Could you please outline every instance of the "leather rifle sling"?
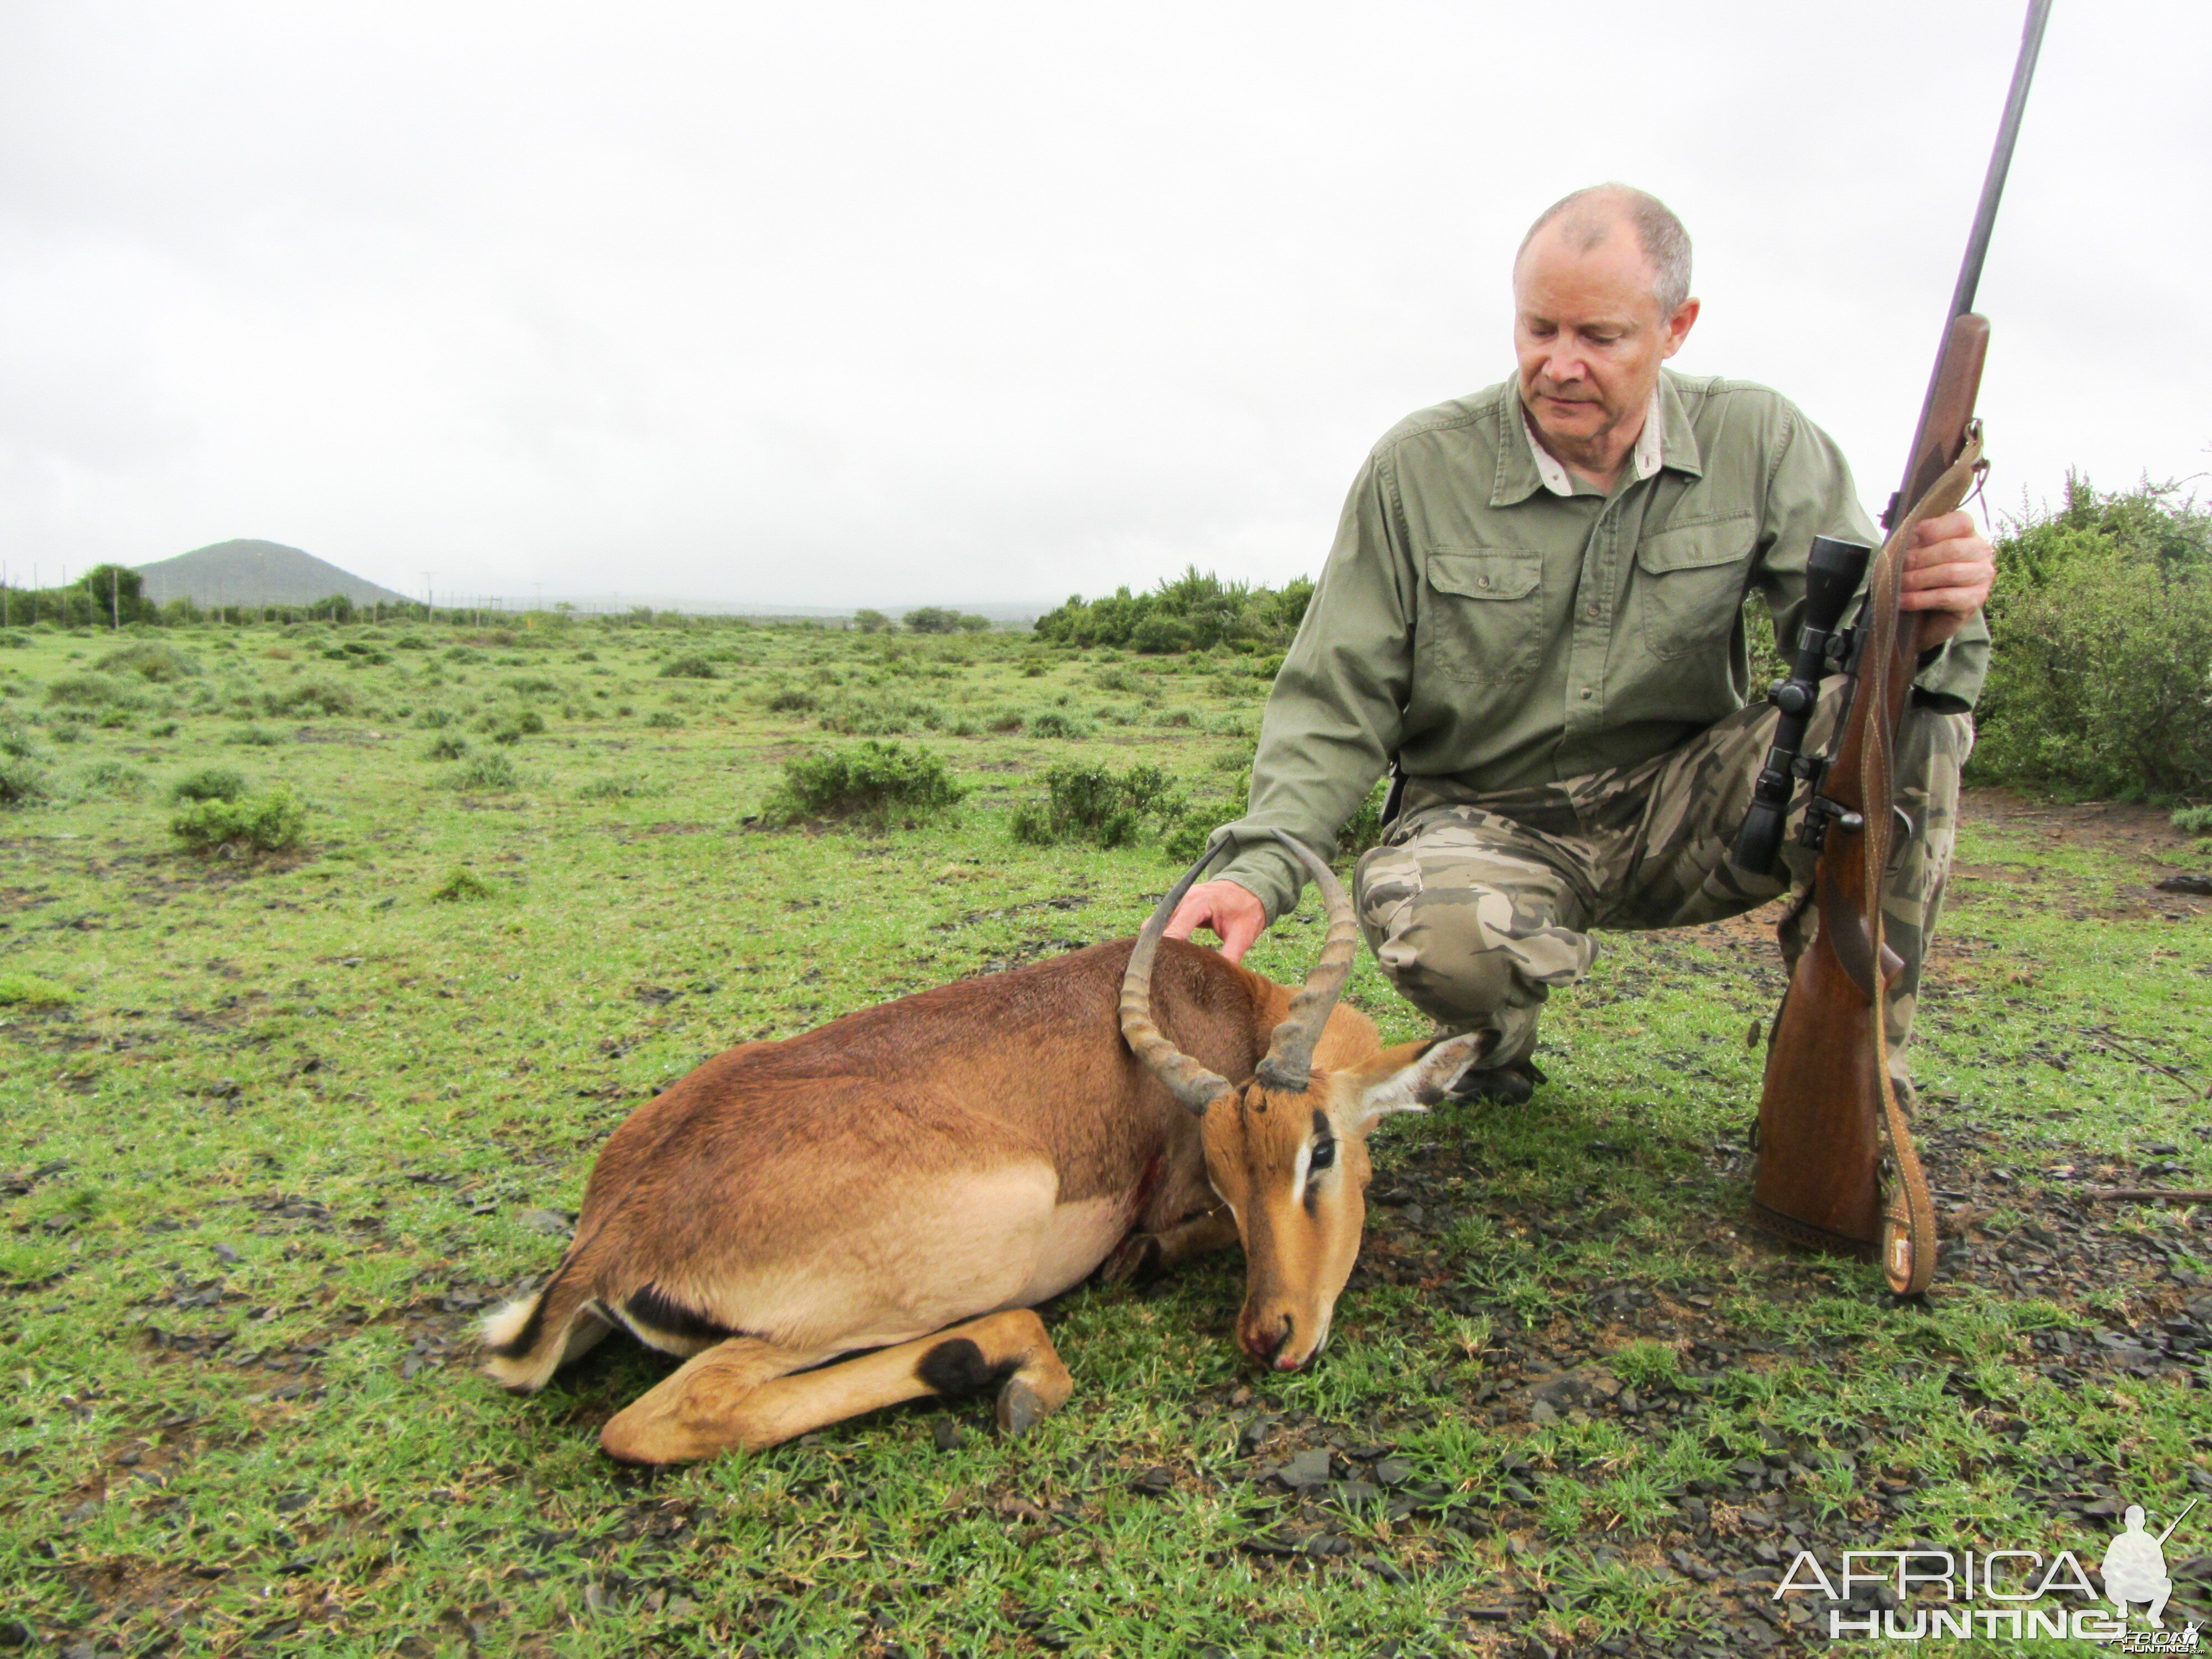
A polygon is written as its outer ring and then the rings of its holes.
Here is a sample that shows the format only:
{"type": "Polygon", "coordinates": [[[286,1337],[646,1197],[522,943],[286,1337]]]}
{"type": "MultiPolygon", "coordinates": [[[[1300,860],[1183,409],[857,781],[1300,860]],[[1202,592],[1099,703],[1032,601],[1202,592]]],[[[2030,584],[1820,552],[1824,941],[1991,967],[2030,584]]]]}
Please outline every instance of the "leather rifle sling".
{"type": "MultiPolygon", "coordinates": [[[[1875,964],[1883,961],[1883,899],[1893,833],[1894,754],[1899,711],[1890,707],[1890,665],[1895,648],[1906,549],[1919,522],[1954,511],[1966,498],[1984,465],[1979,422],[1972,422],[1960,453],[1894,528],[1873,563],[1867,580],[1868,636],[1861,657],[1858,695],[1869,697],[1860,781],[1865,827],[1862,836],[1865,922],[1875,964]]],[[[1887,1030],[1888,986],[1877,968],[1876,1007],[1873,1022],[1877,1084],[1895,1186],[1883,1196],[1882,1259],[1887,1284],[1898,1294],[1920,1294],[1933,1279],[1936,1231],[1932,1198],[1890,1070],[1887,1030]]]]}

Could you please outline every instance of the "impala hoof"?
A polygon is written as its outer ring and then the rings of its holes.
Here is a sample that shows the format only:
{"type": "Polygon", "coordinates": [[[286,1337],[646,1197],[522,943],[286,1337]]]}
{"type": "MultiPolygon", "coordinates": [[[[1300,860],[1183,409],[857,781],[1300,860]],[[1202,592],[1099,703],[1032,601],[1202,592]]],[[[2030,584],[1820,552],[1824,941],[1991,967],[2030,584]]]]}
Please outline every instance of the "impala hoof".
{"type": "Polygon", "coordinates": [[[1018,1377],[1008,1382],[999,1394],[996,1409],[997,1420],[1003,1433],[1010,1439],[1022,1438],[1048,1410],[1043,1401],[1030,1384],[1018,1377]]]}

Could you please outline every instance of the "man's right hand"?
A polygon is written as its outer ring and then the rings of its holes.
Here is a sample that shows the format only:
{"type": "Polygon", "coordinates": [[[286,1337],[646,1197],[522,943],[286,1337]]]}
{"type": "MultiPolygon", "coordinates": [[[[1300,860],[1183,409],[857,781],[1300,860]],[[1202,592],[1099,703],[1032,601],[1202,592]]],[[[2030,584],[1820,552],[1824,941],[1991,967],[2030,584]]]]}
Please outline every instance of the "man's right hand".
{"type": "Polygon", "coordinates": [[[1213,880],[1196,885],[1187,893],[1166,926],[1165,933],[1169,938],[1187,939],[1195,927],[1206,927],[1219,937],[1221,954],[1232,963],[1237,962],[1268,924],[1264,907],[1258,896],[1240,884],[1226,880],[1213,880]]]}

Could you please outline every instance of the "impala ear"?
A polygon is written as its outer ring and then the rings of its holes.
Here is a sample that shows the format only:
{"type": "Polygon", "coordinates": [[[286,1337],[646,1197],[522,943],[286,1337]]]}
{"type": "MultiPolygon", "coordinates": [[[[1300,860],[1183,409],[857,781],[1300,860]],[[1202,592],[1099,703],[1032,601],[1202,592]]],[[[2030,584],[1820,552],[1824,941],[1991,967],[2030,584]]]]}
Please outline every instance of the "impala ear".
{"type": "Polygon", "coordinates": [[[1470,1032],[1439,1042],[1410,1043],[1383,1052],[1358,1074],[1357,1110],[1363,1133],[1383,1115],[1397,1111],[1422,1110],[1442,1098],[1461,1075],[1482,1057],[1496,1038],[1493,1031],[1470,1032]]]}

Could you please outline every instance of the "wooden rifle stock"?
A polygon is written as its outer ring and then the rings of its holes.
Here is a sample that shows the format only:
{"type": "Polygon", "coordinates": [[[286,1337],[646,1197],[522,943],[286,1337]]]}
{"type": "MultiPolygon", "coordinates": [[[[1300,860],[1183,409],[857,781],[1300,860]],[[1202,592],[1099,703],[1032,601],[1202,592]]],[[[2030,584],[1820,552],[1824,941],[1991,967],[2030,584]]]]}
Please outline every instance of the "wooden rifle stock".
{"type": "MultiPolygon", "coordinates": [[[[1954,510],[1963,493],[1960,461],[1978,444],[1972,415],[1989,339],[1986,319],[1969,312],[1952,319],[1923,408],[1904,488],[1891,509],[1892,536],[1869,577],[1860,654],[1835,755],[1824,776],[1816,776],[1808,819],[1823,826],[1811,897],[1818,915],[1817,935],[1799,957],[1771,1034],[1759,1116],[1753,1218],[1764,1227],[1795,1242],[1843,1254],[1872,1256],[1884,1242],[1881,1121],[1895,1103],[1886,1099],[1885,994],[1904,964],[1880,939],[1881,883],[1889,856],[1894,808],[1892,756],[1919,659],[1920,615],[1897,608],[1904,551],[1919,520],[1954,510]]],[[[1908,1248],[1902,1268],[1893,1262],[1893,1284],[1923,1289],[1930,1261],[1912,1260],[1908,1248]]],[[[1923,1255],[1933,1249],[1932,1236],[1906,1242],[1923,1255]]]]}

